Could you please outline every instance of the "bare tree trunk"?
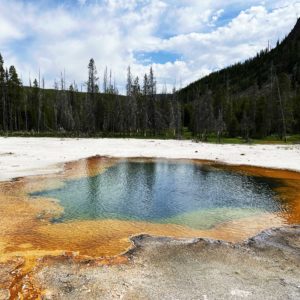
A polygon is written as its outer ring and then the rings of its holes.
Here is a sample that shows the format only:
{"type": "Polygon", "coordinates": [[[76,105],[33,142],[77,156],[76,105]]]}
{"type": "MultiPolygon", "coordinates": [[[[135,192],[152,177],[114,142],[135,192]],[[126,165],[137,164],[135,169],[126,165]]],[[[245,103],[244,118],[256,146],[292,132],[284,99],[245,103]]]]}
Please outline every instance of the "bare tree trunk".
{"type": "Polygon", "coordinates": [[[3,124],[3,130],[5,131],[7,130],[6,117],[6,104],[4,91],[3,89],[2,102],[3,108],[2,112],[3,124]]]}
{"type": "Polygon", "coordinates": [[[278,77],[276,75],[277,85],[278,95],[279,99],[280,109],[282,119],[283,133],[283,138],[285,142],[287,142],[286,131],[287,133],[286,127],[286,123],[284,110],[282,98],[279,85],[278,77]]]}
{"type": "Polygon", "coordinates": [[[27,105],[25,102],[25,130],[28,131],[28,120],[27,109],[27,105]]]}

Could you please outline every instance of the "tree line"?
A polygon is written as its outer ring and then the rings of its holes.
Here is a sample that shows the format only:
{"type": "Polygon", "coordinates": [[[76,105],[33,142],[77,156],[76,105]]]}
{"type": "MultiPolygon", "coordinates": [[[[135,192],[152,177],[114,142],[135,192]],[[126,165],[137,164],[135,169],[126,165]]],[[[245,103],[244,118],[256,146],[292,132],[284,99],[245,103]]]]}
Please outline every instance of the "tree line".
{"type": "Polygon", "coordinates": [[[141,84],[138,77],[133,77],[129,66],[127,77],[126,96],[120,95],[114,81],[112,83],[112,74],[105,68],[103,79],[103,92],[100,93],[99,81],[97,75],[97,69],[94,59],[90,59],[88,66],[88,79],[86,83],[86,92],[80,92],[76,83],[71,84],[67,89],[63,73],[59,82],[54,81],[54,89],[44,89],[44,80],[36,79],[27,86],[23,86],[14,66],[5,69],[3,59],[0,53],[0,131],[5,132],[21,131],[28,132],[68,132],[80,135],[97,135],[150,136],[165,136],[175,138],[180,136],[182,127],[181,120],[181,106],[174,89],[173,94],[168,94],[166,90],[158,95],[157,91],[156,82],[151,66],[149,73],[145,75],[141,84]]]}
{"type": "Polygon", "coordinates": [[[0,53],[0,132],[22,131],[27,132],[63,132],[76,135],[139,136],[143,137],[156,136],[174,138],[181,138],[188,130],[194,138],[206,141],[210,135],[220,141],[222,136],[231,137],[242,137],[246,140],[274,135],[286,141],[288,134],[300,134],[300,20],[291,33],[273,49],[264,49],[253,58],[213,73],[178,91],[174,88],[171,94],[165,88],[158,94],[156,81],[152,67],[142,79],[132,74],[129,66],[127,72],[126,95],[120,95],[111,73],[104,69],[102,89],[100,89],[97,68],[94,60],[90,59],[87,68],[86,92],[79,91],[76,82],[67,87],[63,73],[59,82],[55,81],[53,89],[45,89],[44,80],[39,77],[24,87],[14,66],[5,69],[3,58],[0,53]]]}
{"type": "Polygon", "coordinates": [[[300,134],[300,21],[298,21],[294,29],[282,42],[277,42],[276,48],[263,50],[253,58],[249,59],[243,63],[239,63],[211,74],[191,84],[178,92],[178,96],[185,108],[185,114],[184,124],[189,127],[193,134],[206,141],[208,135],[215,133],[219,136],[223,133],[230,137],[243,136],[247,141],[251,138],[263,138],[271,135],[275,135],[286,141],[288,134],[300,134]]]}
{"type": "Polygon", "coordinates": [[[289,134],[300,134],[300,91],[298,84],[293,86],[291,77],[286,73],[282,73],[278,75],[270,75],[270,82],[260,89],[256,84],[243,94],[232,94],[229,83],[224,89],[220,88],[214,91],[207,89],[203,91],[195,90],[192,97],[193,100],[189,101],[184,105],[185,109],[185,114],[189,116],[185,123],[195,135],[202,140],[207,140],[208,136],[215,133],[219,139],[223,135],[234,137],[240,136],[248,140],[251,138],[263,138],[272,135],[277,135],[281,140],[286,140],[289,134]]]}

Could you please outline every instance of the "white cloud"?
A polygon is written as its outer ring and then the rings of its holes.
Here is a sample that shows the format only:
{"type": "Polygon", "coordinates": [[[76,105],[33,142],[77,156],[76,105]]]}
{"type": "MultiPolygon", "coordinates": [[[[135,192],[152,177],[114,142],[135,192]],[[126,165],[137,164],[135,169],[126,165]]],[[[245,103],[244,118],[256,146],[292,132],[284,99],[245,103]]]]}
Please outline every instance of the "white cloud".
{"type": "Polygon", "coordinates": [[[44,1],[38,2],[11,0],[0,0],[0,51],[8,64],[13,64],[27,77],[29,72],[35,76],[40,68],[46,79],[47,86],[51,87],[55,78],[65,69],[70,81],[84,82],[89,58],[94,57],[101,78],[106,65],[114,70],[114,75],[122,88],[126,75],[126,67],[130,64],[132,68],[140,77],[150,66],[145,66],[134,57],[136,51],[169,51],[183,57],[179,61],[153,65],[157,78],[162,84],[167,83],[169,89],[175,83],[184,85],[214,70],[247,58],[268,45],[268,39],[273,46],[278,38],[282,38],[290,31],[296,20],[296,14],[300,12],[300,5],[295,1],[244,1],[230,0],[225,2],[208,0],[207,1],[191,0],[176,1],[172,0],[113,0],[91,1],[78,0],[80,6],[72,7],[65,4],[47,6],[44,1]]]}

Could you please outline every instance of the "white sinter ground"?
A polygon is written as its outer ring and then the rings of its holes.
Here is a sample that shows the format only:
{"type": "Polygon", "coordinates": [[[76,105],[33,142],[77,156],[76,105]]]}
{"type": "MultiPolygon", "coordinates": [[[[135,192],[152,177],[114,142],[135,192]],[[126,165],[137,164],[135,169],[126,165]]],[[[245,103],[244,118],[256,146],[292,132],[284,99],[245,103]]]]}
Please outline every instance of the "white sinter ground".
{"type": "Polygon", "coordinates": [[[189,159],[201,159],[239,165],[240,164],[300,171],[300,145],[243,145],[195,143],[191,141],[167,140],[120,139],[71,139],[49,138],[6,138],[0,137],[0,180],[6,180],[17,177],[31,175],[45,174],[60,171],[62,167],[61,163],[89,157],[97,155],[119,157],[154,157],[178,159],[182,158],[189,159]]]}

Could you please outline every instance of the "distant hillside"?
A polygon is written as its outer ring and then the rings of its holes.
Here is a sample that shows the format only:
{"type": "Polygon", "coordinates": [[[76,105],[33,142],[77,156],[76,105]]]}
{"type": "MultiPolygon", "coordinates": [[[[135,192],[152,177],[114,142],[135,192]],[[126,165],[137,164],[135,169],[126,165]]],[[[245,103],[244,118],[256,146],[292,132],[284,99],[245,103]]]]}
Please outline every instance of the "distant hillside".
{"type": "Polygon", "coordinates": [[[252,87],[256,84],[261,88],[270,82],[271,68],[273,68],[273,73],[276,74],[285,73],[292,77],[294,81],[300,82],[300,18],[293,29],[287,37],[273,49],[269,52],[268,49],[263,50],[253,58],[247,60],[243,63],[238,63],[234,65],[213,73],[187,86],[180,91],[180,95],[183,100],[187,101],[191,100],[191,95],[196,90],[204,93],[207,88],[213,91],[222,88],[226,88],[228,84],[232,94],[240,93],[252,87]]]}
{"type": "Polygon", "coordinates": [[[189,85],[178,92],[178,97],[185,106],[185,118],[184,123],[196,134],[205,134],[212,129],[212,123],[222,131],[226,131],[231,136],[239,135],[261,137],[275,133],[284,139],[287,133],[300,133],[300,103],[299,99],[300,71],[300,19],[288,36],[272,50],[265,49],[258,53],[255,57],[213,73],[189,85]]]}

